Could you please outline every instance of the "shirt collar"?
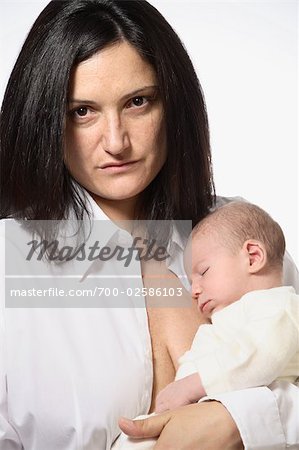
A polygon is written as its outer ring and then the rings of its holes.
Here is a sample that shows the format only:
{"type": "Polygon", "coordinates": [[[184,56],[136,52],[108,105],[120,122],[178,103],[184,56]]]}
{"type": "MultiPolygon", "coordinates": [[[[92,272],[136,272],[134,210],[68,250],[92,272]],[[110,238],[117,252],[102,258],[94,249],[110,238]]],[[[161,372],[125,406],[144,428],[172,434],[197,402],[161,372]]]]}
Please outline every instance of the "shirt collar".
{"type": "MultiPolygon", "coordinates": [[[[87,202],[86,206],[89,212],[91,217],[95,220],[103,220],[112,221],[104,212],[101,208],[92,197],[86,189],[82,188],[86,198],[87,202]]],[[[187,239],[180,234],[177,227],[176,223],[174,222],[172,235],[171,242],[177,245],[182,250],[184,250],[186,245],[187,239]]],[[[112,231],[111,236],[115,233],[114,227],[110,227],[112,231]]],[[[191,228],[190,231],[191,233],[191,228]]]]}
{"type": "MultiPolygon", "coordinates": [[[[117,236],[119,240],[120,235],[124,234],[128,235],[128,233],[117,226],[104,212],[101,208],[96,202],[87,190],[80,186],[76,183],[76,189],[83,191],[86,201],[86,207],[92,221],[102,220],[110,222],[108,230],[109,230],[108,234],[105,232],[105,241],[108,242],[115,239],[115,236],[117,236]]],[[[178,275],[185,272],[182,265],[182,254],[186,246],[187,238],[180,233],[178,228],[176,222],[173,222],[172,236],[168,246],[168,250],[171,258],[167,261],[168,268],[178,275]],[[178,265],[178,260],[181,260],[179,264],[178,265]]],[[[83,278],[88,274],[86,273],[83,278]]]]}

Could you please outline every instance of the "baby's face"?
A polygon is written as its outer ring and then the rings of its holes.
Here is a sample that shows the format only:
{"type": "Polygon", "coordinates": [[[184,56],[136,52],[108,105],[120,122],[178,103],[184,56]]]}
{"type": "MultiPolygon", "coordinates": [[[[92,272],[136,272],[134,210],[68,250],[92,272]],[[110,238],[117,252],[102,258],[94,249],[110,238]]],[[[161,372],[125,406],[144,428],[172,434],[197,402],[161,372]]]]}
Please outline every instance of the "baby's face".
{"type": "Polygon", "coordinates": [[[221,243],[221,237],[217,236],[213,233],[206,233],[195,235],[192,240],[192,257],[191,272],[190,276],[192,284],[192,296],[197,302],[198,308],[206,318],[211,318],[213,313],[238,300],[241,296],[245,294],[248,282],[247,260],[244,256],[243,250],[234,252],[221,243]]]}

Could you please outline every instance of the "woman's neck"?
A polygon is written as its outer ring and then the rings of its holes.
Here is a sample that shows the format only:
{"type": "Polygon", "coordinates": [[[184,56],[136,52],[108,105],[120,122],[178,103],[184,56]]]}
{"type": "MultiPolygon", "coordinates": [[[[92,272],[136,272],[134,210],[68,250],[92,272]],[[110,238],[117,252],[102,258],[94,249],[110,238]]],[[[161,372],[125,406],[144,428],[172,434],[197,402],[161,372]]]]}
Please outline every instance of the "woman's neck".
{"type": "Polygon", "coordinates": [[[134,220],[136,218],[137,200],[137,196],[128,199],[118,200],[112,200],[103,198],[96,195],[90,192],[90,194],[98,205],[109,218],[114,221],[130,220],[134,220]]]}

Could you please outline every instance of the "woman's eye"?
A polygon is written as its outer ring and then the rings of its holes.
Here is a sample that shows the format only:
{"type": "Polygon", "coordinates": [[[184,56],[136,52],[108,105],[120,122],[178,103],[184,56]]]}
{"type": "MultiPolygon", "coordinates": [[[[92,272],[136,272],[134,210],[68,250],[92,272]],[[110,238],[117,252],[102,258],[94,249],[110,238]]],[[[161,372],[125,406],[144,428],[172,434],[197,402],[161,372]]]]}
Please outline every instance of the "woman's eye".
{"type": "Polygon", "coordinates": [[[82,117],[86,116],[88,112],[88,108],[86,107],[81,107],[77,109],[73,112],[77,115],[81,117],[82,117]]]}
{"type": "Polygon", "coordinates": [[[79,107],[78,107],[69,111],[69,113],[68,113],[71,119],[79,123],[83,122],[84,124],[87,120],[91,119],[92,110],[87,106],[81,106],[79,107]]]}
{"type": "Polygon", "coordinates": [[[136,98],[132,99],[132,104],[133,102],[134,106],[142,106],[144,104],[145,100],[145,98],[143,97],[134,97],[136,98]]]}
{"type": "Polygon", "coordinates": [[[148,103],[149,99],[147,97],[143,96],[138,96],[133,98],[132,98],[128,103],[126,107],[128,108],[133,107],[141,107],[148,103]]]}

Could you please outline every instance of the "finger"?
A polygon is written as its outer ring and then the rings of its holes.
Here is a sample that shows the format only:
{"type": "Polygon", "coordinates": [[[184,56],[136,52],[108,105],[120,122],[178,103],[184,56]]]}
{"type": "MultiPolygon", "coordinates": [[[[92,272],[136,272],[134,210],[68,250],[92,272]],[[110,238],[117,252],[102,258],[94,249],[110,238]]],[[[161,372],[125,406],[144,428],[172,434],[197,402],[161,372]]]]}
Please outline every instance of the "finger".
{"type": "Polygon", "coordinates": [[[119,419],[119,426],[124,433],[131,437],[142,438],[156,437],[159,436],[165,426],[169,421],[171,417],[168,413],[157,415],[158,416],[153,416],[147,419],[135,420],[131,420],[123,417],[119,419]]]}

